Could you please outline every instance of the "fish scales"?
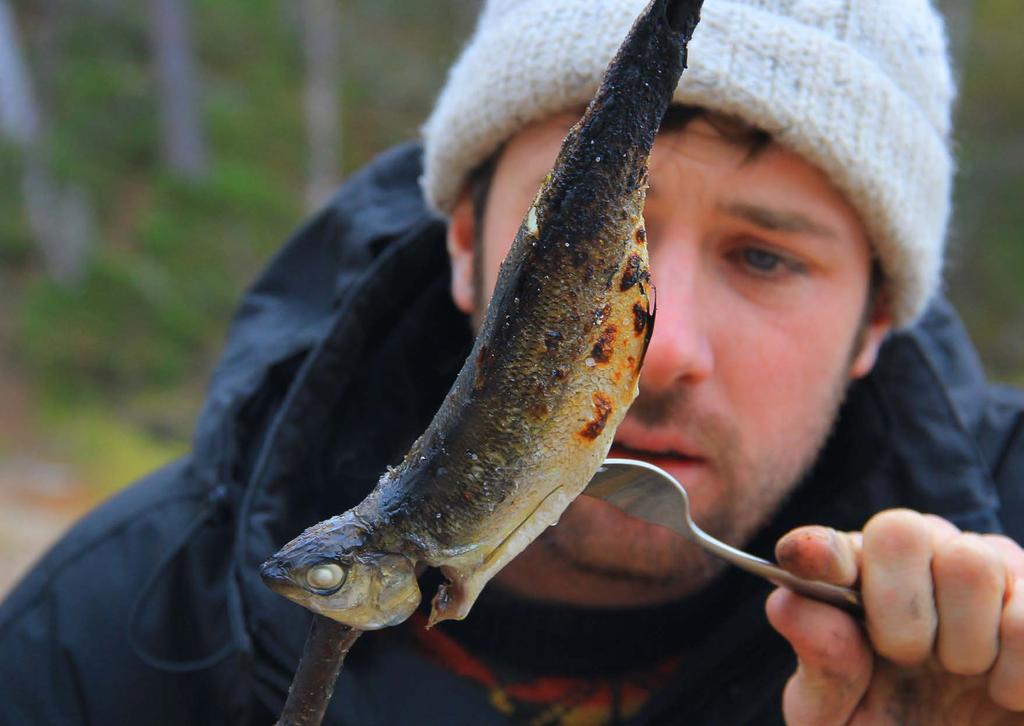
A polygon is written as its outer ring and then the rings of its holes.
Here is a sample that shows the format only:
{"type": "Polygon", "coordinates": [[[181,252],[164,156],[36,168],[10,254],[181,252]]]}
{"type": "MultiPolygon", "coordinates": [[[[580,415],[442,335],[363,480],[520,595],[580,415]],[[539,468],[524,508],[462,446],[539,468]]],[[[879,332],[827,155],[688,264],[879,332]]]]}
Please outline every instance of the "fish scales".
{"type": "Polygon", "coordinates": [[[433,421],[399,465],[383,475],[372,493],[352,510],[314,526],[288,544],[264,565],[263,574],[270,587],[315,611],[362,630],[384,627],[403,621],[421,601],[415,574],[424,566],[439,567],[447,580],[432,602],[431,622],[465,617],[485,583],[559,516],[584,487],[606,456],[614,431],[636,394],[640,369],[653,327],[654,314],[642,211],[645,197],[647,162],[657,130],[685,64],[686,44],[697,22],[701,0],[653,0],[634,24],[582,119],[569,131],[551,173],[532,204],[501,267],[493,296],[473,348],[433,421]]]}

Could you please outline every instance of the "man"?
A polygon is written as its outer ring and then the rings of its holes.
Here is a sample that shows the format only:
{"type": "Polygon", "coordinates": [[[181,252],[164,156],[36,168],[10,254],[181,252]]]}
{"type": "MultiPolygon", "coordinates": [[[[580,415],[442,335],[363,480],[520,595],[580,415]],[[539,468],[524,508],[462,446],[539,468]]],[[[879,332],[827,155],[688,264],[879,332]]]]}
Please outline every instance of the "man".
{"type": "MultiPolygon", "coordinates": [[[[775,590],[758,580],[723,568],[665,534],[584,499],[497,577],[466,620],[424,631],[419,613],[401,627],[365,636],[349,657],[327,718],[337,723],[827,723],[1024,722],[1024,551],[1024,403],[1018,393],[988,387],[954,314],[936,294],[950,189],[949,116],[953,93],[941,23],[923,0],[820,2],[707,0],[682,83],[652,156],[646,223],[659,311],[637,401],[616,435],[616,451],[663,464],[691,491],[696,519],[725,540],[778,559],[796,573],[861,588],[865,624],[831,607],[775,590]]],[[[479,317],[517,224],[572,122],[642,2],[635,0],[490,0],[425,129],[425,155],[412,145],[387,154],[347,183],[330,206],[289,242],[244,300],[199,425],[194,454],[117,497],[81,523],[38,565],[0,610],[0,721],[7,723],[266,723],[279,710],[307,628],[304,612],[261,587],[258,563],[304,526],[355,504],[428,422],[469,348],[466,316],[479,317]],[[426,198],[449,222],[429,214],[416,184],[422,170],[426,198]]]]}

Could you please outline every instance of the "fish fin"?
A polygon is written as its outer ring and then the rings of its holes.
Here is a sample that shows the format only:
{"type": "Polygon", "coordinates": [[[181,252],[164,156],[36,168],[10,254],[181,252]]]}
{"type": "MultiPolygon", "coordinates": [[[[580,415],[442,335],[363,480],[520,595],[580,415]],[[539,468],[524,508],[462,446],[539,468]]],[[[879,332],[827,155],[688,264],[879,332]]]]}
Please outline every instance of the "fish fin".
{"type": "Polygon", "coordinates": [[[427,625],[428,630],[437,623],[446,620],[459,620],[464,619],[475,600],[479,590],[467,603],[467,595],[463,584],[465,580],[460,571],[450,567],[439,568],[446,579],[439,587],[431,603],[431,610],[427,625]]]}
{"type": "Polygon", "coordinates": [[[547,527],[557,523],[559,517],[574,497],[564,490],[563,486],[558,486],[545,497],[522,522],[495,547],[478,566],[463,568],[444,566],[440,568],[447,581],[439,587],[431,605],[431,612],[428,622],[428,628],[443,620],[460,620],[466,617],[486,583],[503,567],[524,549],[547,527]]]}
{"type": "Polygon", "coordinates": [[[637,373],[641,370],[653,333],[655,320],[656,308],[656,288],[653,283],[648,282],[649,294],[648,296],[650,301],[648,308],[648,316],[644,342],[642,350],[638,360],[637,369],[637,373]]]}

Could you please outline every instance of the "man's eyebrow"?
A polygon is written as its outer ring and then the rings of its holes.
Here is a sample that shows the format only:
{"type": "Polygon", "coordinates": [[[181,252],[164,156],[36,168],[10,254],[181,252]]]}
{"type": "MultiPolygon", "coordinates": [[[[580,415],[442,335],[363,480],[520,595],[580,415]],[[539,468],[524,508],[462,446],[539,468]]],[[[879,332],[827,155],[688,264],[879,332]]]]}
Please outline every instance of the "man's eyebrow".
{"type": "Polygon", "coordinates": [[[766,230],[809,235],[828,238],[838,238],[836,231],[798,212],[778,210],[758,205],[740,202],[721,204],[719,210],[729,216],[740,218],[766,230]]]}

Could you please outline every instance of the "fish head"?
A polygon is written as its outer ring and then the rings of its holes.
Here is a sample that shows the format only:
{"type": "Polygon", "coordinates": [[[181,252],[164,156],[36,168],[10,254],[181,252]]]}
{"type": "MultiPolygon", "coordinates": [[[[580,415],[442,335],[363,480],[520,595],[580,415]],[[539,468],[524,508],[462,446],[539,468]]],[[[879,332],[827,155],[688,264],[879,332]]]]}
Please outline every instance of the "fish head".
{"type": "Polygon", "coordinates": [[[372,630],[393,626],[405,620],[414,612],[421,599],[414,562],[404,555],[379,551],[370,545],[367,528],[348,512],[312,526],[286,545],[262,565],[261,576],[265,584],[275,592],[315,612],[357,629],[372,630]]]}

